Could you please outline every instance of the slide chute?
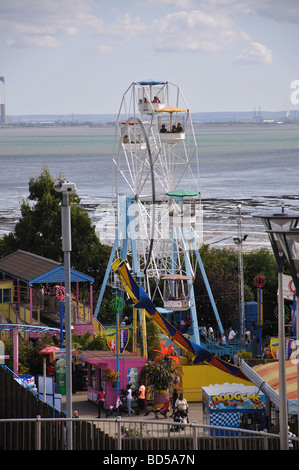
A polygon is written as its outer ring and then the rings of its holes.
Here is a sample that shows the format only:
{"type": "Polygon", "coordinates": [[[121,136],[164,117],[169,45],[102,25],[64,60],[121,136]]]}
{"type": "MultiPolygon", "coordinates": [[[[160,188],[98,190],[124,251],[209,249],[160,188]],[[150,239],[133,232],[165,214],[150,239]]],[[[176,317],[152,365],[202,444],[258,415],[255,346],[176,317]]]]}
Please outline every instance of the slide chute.
{"type": "Polygon", "coordinates": [[[165,334],[191,358],[194,364],[202,362],[206,362],[228,373],[245,380],[248,380],[246,376],[241,372],[240,368],[226,362],[216,357],[210,352],[193,342],[189,340],[186,336],[182,334],[175,328],[161,315],[152,301],[142,287],[143,286],[138,285],[132,275],[130,267],[127,261],[119,258],[112,263],[113,269],[131,300],[134,308],[144,309],[146,316],[165,334]]]}

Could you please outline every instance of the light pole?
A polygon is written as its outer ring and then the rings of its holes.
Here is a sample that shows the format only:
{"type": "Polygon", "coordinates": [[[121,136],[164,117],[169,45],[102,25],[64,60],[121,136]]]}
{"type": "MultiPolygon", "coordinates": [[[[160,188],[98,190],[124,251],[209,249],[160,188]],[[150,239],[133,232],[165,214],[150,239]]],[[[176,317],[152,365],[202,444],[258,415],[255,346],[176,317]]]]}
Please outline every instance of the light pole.
{"type": "MultiPolygon", "coordinates": [[[[69,195],[76,193],[76,184],[63,180],[59,180],[54,182],[54,189],[57,191],[62,193],[62,208],[61,212],[62,232],[62,249],[64,253],[64,270],[65,292],[65,333],[66,355],[66,418],[72,418],[72,355],[71,332],[71,294],[70,263],[71,241],[71,218],[69,202],[69,195]]],[[[72,450],[72,420],[67,421],[67,449],[72,450]]]]}
{"type": "Polygon", "coordinates": [[[274,232],[274,234],[278,239],[280,243],[287,261],[293,281],[295,286],[296,306],[296,313],[295,317],[296,325],[296,343],[295,341],[296,349],[295,359],[297,366],[297,414],[298,426],[297,437],[299,437],[299,415],[298,411],[299,407],[298,405],[299,399],[299,359],[298,355],[299,347],[299,324],[298,320],[299,282],[299,228],[291,228],[290,230],[283,232],[274,232]]]}
{"type": "Polygon", "coordinates": [[[284,313],[283,288],[283,273],[284,265],[286,261],[286,257],[282,247],[281,241],[277,235],[278,234],[296,227],[299,220],[298,214],[286,214],[284,210],[284,206],[283,204],[281,213],[276,213],[269,215],[264,215],[264,214],[253,216],[261,219],[268,234],[278,268],[278,294],[279,298],[278,309],[278,324],[279,346],[279,397],[280,407],[279,414],[280,436],[280,450],[288,450],[288,414],[287,405],[286,382],[285,357],[285,336],[284,313]]]}
{"type": "Polygon", "coordinates": [[[241,339],[244,338],[245,327],[244,322],[245,324],[245,314],[244,291],[244,280],[243,257],[243,252],[242,243],[246,240],[247,236],[242,234],[242,224],[241,207],[241,203],[238,206],[239,215],[236,220],[238,225],[238,236],[233,238],[234,242],[238,247],[239,279],[239,304],[240,326],[240,335],[241,339]]]}

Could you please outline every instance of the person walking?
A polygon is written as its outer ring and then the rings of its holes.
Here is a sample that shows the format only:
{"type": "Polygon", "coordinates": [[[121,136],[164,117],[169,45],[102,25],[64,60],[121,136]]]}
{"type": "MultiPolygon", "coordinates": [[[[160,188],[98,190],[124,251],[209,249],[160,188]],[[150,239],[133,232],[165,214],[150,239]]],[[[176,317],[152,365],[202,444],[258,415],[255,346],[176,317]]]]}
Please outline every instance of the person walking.
{"type": "Polygon", "coordinates": [[[101,411],[103,411],[106,415],[106,419],[108,416],[108,414],[106,409],[105,408],[105,401],[106,393],[103,389],[102,387],[101,387],[98,393],[97,403],[98,405],[98,418],[101,418],[101,411]]]}
{"type": "Polygon", "coordinates": [[[131,413],[135,414],[135,412],[132,408],[131,406],[133,399],[132,393],[131,384],[128,384],[127,387],[127,394],[126,399],[127,397],[128,416],[131,416],[131,413]]]}
{"type": "Polygon", "coordinates": [[[141,383],[140,387],[139,388],[138,403],[138,407],[141,412],[142,409],[145,413],[145,415],[147,411],[145,406],[146,398],[146,389],[144,383],[141,383]]]}
{"type": "Polygon", "coordinates": [[[172,415],[169,417],[174,417],[175,412],[175,408],[176,402],[178,398],[178,394],[176,389],[174,387],[173,391],[172,400],[172,415]]]}

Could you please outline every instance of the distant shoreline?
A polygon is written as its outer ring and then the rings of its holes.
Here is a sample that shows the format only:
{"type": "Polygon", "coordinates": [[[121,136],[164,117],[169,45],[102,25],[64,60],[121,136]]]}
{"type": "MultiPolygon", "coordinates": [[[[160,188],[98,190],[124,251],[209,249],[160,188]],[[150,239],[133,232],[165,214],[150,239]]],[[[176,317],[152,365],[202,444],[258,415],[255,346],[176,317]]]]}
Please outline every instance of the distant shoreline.
{"type": "MultiPolygon", "coordinates": [[[[237,225],[236,221],[237,211],[237,204],[242,203],[243,231],[245,233],[249,235],[243,247],[243,252],[250,252],[265,248],[271,250],[271,248],[268,236],[260,220],[252,216],[265,211],[270,212],[276,211],[280,209],[280,202],[284,199],[286,211],[292,211],[297,209],[298,196],[294,195],[292,196],[282,196],[281,198],[274,196],[265,196],[247,197],[239,199],[219,198],[202,198],[203,220],[203,243],[209,245],[214,248],[224,248],[237,249],[233,239],[237,232],[237,225]]],[[[0,213],[0,224],[1,230],[0,237],[6,233],[13,232],[16,224],[19,218],[16,214],[10,218],[0,213]]],[[[99,220],[96,213],[97,203],[81,203],[81,207],[87,212],[94,226],[96,226],[99,220]]]]}
{"type": "MultiPolygon", "coordinates": [[[[47,128],[55,129],[86,128],[114,128],[117,123],[99,123],[95,122],[85,123],[61,123],[63,124],[55,123],[35,123],[25,122],[23,123],[14,123],[0,124],[0,129],[10,129],[14,128],[18,129],[47,128]]],[[[263,127],[278,126],[276,127],[285,126],[293,126],[299,125],[299,120],[294,121],[286,121],[262,122],[258,123],[250,122],[200,122],[192,121],[193,127],[208,127],[212,126],[227,127],[263,127]]]]}

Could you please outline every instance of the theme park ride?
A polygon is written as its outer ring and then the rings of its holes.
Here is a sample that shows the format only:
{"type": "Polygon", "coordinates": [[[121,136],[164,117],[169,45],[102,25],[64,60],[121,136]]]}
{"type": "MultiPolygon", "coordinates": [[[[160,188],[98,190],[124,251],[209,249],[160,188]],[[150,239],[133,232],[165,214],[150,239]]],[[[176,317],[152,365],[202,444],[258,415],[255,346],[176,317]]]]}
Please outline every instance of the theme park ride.
{"type": "Polygon", "coordinates": [[[198,361],[200,354],[212,360],[212,355],[201,347],[193,285],[197,267],[200,269],[221,335],[223,329],[199,252],[202,241],[202,225],[201,202],[199,187],[199,164],[197,144],[189,109],[179,87],[169,82],[149,80],[140,82],[133,82],[123,95],[116,125],[116,148],[114,162],[115,193],[113,210],[102,221],[102,229],[110,224],[117,229],[111,231],[110,240],[108,232],[100,229],[100,237],[105,236],[104,242],[113,245],[94,315],[97,319],[107,285],[118,291],[126,292],[138,311],[141,324],[145,324],[145,314],[168,336],[185,351],[198,361]],[[167,321],[167,315],[175,312],[186,319],[190,319],[189,335],[190,341],[167,321]],[[122,260],[130,260],[132,269],[125,262],[121,278],[118,266],[122,260]],[[159,298],[163,307],[155,307],[151,299],[159,298]],[[131,282],[122,282],[129,277],[131,282]],[[142,300],[137,293],[142,291],[142,300]],[[142,305],[146,297],[146,306],[142,305]]]}

